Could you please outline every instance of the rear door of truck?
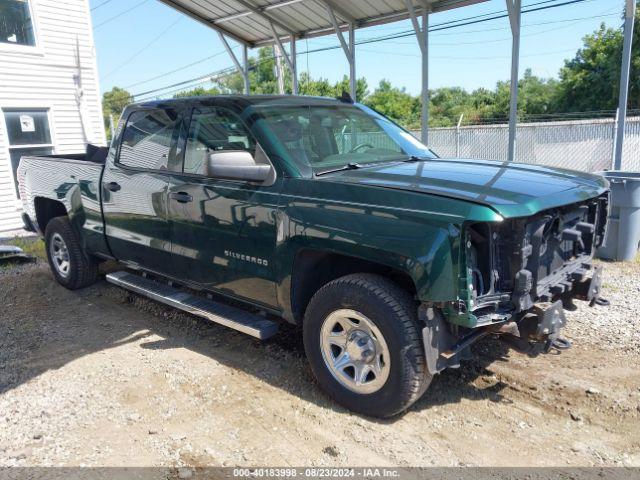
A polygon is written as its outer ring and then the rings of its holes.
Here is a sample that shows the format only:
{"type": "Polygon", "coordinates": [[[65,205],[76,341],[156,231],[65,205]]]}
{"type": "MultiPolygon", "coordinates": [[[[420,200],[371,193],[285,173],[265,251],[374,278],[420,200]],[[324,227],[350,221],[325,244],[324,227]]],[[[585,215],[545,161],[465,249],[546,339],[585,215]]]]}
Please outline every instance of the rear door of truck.
{"type": "Polygon", "coordinates": [[[140,107],[127,111],[127,115],[115,154],[108,159],[102,179],[103,207],[106,235],[112,254],[121,261],[142,266],[149,270],[168,275],[173,275],[170,232],[167,216],[168,174],[179,165],[181,155],[178,139],[184,127],[182,109],[174,104],[172,108],[140,107]]]}

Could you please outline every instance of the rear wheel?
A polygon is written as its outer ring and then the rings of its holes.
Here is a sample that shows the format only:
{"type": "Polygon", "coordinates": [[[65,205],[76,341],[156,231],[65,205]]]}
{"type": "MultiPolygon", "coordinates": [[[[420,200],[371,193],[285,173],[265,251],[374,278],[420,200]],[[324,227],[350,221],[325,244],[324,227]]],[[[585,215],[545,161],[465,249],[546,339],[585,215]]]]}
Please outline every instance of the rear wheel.
{"type": "Polygon", "coordinates": [[[430,382],[431,376],[427,373],[421,335],[417,320],[417,308],[412,296],[387,279],[373,274],[354,274],[337,279],[322,287],[313,297],[306,311],[303,329],[305,349],[313,371],[321,387],[338,402],[358,413],[379,417],[388,417],[403,411],[420,397],[430,382]]]}
{"type": "Polygon", "coordinates": [[[84,251],[67,217],[56,217],[49,221],[46,228],[45,239],[47,255],[50,267],[58,283],[72,290],[88,286],[96,281],[98,272],[98,262],[84,251]]]}

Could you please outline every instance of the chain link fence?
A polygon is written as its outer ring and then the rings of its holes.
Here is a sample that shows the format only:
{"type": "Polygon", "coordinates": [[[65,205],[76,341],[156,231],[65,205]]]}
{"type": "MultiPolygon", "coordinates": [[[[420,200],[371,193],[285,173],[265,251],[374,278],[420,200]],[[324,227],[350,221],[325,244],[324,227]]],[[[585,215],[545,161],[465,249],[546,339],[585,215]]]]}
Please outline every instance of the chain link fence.
{"type": "MultiPolygon", "coordinates": [[[[517,125],[516,146],[516,161],[526,163],[565,168],[589,172],[612,169],[616,124],[613,118],[551,122],[525,123],[517,125]]],[[[457,157],[507,161],[508,124],[480,125],[429,129],[429,147],[443,158],[457,157]]],[[[629,117],[626,123],[622,166],[622,170],[633,171],[640,171],[640,117],[629,117]]],[[[420,137],[420,132],[412,132],[415,136],[420,137]]]]}

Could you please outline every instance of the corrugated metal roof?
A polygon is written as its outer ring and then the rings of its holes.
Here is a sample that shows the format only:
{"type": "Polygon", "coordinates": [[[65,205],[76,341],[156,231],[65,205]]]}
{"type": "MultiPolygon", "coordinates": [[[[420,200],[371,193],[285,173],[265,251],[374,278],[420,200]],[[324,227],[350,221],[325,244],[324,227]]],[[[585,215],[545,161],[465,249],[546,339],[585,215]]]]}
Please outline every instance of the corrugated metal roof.
{"type": "MultiPolygon", "coordinates": [[[[307,38],[331,34],[335,34],[327,10],[327,5],[331,6],[342,28],[346,29],[348,23],[354,23],[355,29],[408,19],[409,14],[404,0],[217,0],[158,0],[250,47],[272,44],[274,41],[270,22],[280,37],[293,35],[297,38],[307,38]]],[[[458,8],[483,2],[488,0],[419,0],[415,4],[416,14],[428,5],[432,13],[458,8]]]]}

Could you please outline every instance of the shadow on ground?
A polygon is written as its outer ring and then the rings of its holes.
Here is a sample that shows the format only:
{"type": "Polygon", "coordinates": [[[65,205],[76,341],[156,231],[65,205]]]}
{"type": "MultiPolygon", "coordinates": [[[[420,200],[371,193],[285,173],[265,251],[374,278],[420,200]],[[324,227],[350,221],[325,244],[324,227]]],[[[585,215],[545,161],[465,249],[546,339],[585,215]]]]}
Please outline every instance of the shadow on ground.
{"type": "MultiPolygon", "coordinates": [[[[279,335],[264,343],[226,328],[185,314],[109,285],[103,281],[89,288],[74,292],[66,290],[55,283],[45,264],[40,264],[0,273],[0,303],[2,310],[0,322],[0,394],[13,389],[48,370],[60,368],[80,357],[128,343],[141,341],[140,348],[157,350],[179,348],[189,349],[227,366],[257,377],[275,387],[326,408],[347,412],[318,390],[306,361],[299,328],[283,324],[279,335]],[[153,340],[143,341],[153,335],[153,340]]],[[[477,379],[492,375],[488,368],[493,362],[505,360],[509,349],[500,342],[489,339],[476,347],[474,360],[463,363],[460,369],[446,371],[435,377],[428,391],[411,409],[415,411],[457,402],[463,399],[500,402],[507,401],[500,393],[507,386],[499,381],[484,382],[477,379]]]]}

